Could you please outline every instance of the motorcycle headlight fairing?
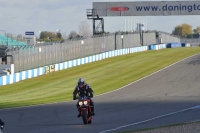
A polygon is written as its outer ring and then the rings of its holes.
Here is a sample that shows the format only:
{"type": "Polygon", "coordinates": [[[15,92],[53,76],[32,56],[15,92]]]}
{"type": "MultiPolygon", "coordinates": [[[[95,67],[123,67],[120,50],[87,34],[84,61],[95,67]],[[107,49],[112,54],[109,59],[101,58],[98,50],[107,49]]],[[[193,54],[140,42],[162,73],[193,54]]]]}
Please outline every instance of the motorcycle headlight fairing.
{"type": "Polygon", "coordinates": [[[82,100],[80,103],[79,101],[79,105],[82,106],[83,104],[82,100]]]}
{"type": "Polygon", "coordinates": [[[86,101],[84,101],[84,105],[87,105],[89,103],[86,101]]]}

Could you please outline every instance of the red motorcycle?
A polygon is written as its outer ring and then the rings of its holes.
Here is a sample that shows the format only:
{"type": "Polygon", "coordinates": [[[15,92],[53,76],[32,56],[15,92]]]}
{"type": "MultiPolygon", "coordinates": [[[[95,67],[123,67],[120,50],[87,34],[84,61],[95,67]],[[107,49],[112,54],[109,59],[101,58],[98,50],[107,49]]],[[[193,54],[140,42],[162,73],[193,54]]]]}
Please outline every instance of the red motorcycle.
{"type": "Polygon", "coordinates": [[[80,107],[80,111],[79,109],[82,119],[83,119],[83,123],[86,124],[91,124],[92,122],[92,118],[91,111],[92,113],[91,109],[90,100],[86,97],[88,96],[81,96],[77,99],[79,100],[78,103],[80,107]]]}

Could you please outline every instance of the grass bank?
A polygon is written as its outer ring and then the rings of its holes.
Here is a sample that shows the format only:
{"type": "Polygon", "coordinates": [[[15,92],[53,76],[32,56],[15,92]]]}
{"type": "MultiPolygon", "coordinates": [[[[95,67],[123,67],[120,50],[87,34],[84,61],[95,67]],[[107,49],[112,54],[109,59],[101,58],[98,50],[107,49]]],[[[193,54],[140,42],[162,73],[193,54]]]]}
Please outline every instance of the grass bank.
{"type": "Polygon", "coordinates": [[[165,49],[157,51],[148,51],[130,54],[116,57],[110,58],[95,62],[79,66],[56,72],[47,75],[43,75],[39,77],[26,80],[13,84],[0,87],[0,108],[7,108],[48,103],[67,101],[72,99],[72,93],[79,77],[83,77],[92,87],[95,92],[95,95],[101,94],[110,91],[114,90],[132,82],[143,77],[161,69],[173,63],[190,56],[199,53],[200,47],[193,47],[189,48],[185,48],[165,49]]]}

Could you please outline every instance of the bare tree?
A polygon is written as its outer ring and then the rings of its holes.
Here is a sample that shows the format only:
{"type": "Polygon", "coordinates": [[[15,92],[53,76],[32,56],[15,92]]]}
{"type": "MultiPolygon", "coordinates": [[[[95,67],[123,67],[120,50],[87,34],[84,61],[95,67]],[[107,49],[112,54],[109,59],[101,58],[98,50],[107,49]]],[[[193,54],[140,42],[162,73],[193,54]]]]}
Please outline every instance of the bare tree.
{"type": "Polygon", "coordinates": [[[80,36],[87,37],[85,36],[90,36],[92,32],[91,32],[89,24],[85,21],[84,21],[80,23],[79,28],[79,32],[80,36]]]}
{"type": "Polygon", "coordinates": [[[62,32],[62,38],[67,39],[67,37],[66,32],[62,32]]]}
{"type": "Polygon", "coordinates": [[[15,34],[8,33],[6,34],[7,38],[16,39],[15,36],[15,34]]]}
{"type": "Polygon", "coordinates": [[[17,37],[18,42],[19,41],[23,41],[23,37],[22,34],[18,34],[17,37]]]}
{"type": "Polygon", "coordinates": [[[78,35],[76,31],[71,31],[68,36],[68,39],[71,39],[80,37],[80,35],[78,35]]]}

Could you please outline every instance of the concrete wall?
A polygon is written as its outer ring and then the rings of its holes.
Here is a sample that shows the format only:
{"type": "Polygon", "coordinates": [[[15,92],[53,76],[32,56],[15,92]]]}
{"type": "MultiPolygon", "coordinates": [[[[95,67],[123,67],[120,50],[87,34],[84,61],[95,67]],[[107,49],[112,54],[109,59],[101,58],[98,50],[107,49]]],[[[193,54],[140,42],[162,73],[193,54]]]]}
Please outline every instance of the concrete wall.
{"type": "Polygon", "coordinates": [[[6,64],[4,65],[0,65],[0,76],[8,75],[13,74],[14,74],[14,64],[6,64]]]}

